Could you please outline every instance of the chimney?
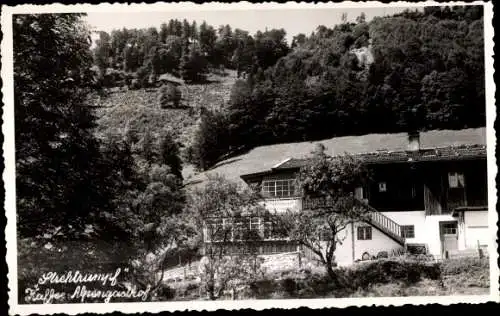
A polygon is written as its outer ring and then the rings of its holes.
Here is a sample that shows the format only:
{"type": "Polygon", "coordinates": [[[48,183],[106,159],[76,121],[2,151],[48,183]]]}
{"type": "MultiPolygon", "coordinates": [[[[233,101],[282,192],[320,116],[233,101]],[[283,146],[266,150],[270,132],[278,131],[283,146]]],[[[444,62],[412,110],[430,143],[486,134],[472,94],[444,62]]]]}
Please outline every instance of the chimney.
{"type": "Polygon", "coordinates": [[[411,151],[419,151],[420,149],[420,135],[418,131],[413,131],[415,132],[409,132],[408,135],[408,150],[411,151]]]}

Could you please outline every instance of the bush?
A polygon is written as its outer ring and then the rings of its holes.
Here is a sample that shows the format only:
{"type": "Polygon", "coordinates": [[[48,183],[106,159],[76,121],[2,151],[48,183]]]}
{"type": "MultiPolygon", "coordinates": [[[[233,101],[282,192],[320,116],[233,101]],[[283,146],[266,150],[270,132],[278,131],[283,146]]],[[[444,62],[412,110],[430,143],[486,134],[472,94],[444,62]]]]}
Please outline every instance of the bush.
{"type": "Polygon", "coordinates": [[[161,300],[162,301],[166,300],[170,300],[174,299],[176,295],[176,290],[167,285],[163,284],[156,290],[156,296],[157,300],[161,300]]]}
{"type": "Polygon", "coordinates": [[[357,267],[349,269],[338,269],[339,276],[345,286],[355,290],[359,288],[365,289],[374,284],[383,284],[400,281],[410,284],[416,283],[425,277],[433,280],[437,280],[441,277],[441,273],[439,264],[420,262],[421,261],[399,260],[380,260],[369,263],[361,264],[357,267]]]}
{"type": "Polygon", "coordinates": [[[161,109],[162,108],[168,108],[170,107],[177,108],[179,107],[182,95],[181,92],[175,85],[171,84],[166,84],[168,85],[163,85],[160,89],[159,101],[161,109]]]}
{"type": "Polygon", "coordinates": [[[472,273],[484,271],[484,270],[489,271],[489,260],[486,258],[469,257],[460,258],[447,260],[441,263],[441,268],[443,275],[454,275],[464,273],[472,273]]]}
{"type": "Polygon", "coordinates": [[[249,287],[251,294],[255,296],[255,298],[269,298],[273,292],[275,292],[278,287],[278,285],[276,281],[271,279],[263,279],[259,280],[256,280],[250,283],[249,287]]]}
{"type": "Polygon", "coordinates": [[[389,256],[387,251],[380,251],[379,253],[378,251],[377,257],[378,259],[383,258],[388,258],[389,256]]]}
{"type": "Polygon", "coordinates": [[[295,280],[291,278],[286,278],[282,280],[281,279],[280,286],[285,293],[286,293],[290,296],[295,296],[295,295],[297,291],[298,284],[297,284],[296,280],[295,280]]]}
{"type": "Polygon", "coordinates": [[[443,261],[440,265],[443,277],[443,282],[446,288],[453,293],[469,293],[468,288],[490,288],[489,262],[487,258],[469,257],[464,258],[459,258],[443,261]]]}

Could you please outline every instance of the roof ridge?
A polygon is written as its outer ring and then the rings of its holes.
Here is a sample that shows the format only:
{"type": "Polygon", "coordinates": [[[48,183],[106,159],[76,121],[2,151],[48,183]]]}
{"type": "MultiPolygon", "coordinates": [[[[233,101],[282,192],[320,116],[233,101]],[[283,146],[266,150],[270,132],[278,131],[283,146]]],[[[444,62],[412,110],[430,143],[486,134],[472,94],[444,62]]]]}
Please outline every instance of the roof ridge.
{"type": "Polygon", "coordinates": [[[284,160],[280,162],[272,167],[270,168],[273,169],[278,168],[278,167],[287,162],[291,160],[292,160],[293,157],[289,157],[284,160]]]}

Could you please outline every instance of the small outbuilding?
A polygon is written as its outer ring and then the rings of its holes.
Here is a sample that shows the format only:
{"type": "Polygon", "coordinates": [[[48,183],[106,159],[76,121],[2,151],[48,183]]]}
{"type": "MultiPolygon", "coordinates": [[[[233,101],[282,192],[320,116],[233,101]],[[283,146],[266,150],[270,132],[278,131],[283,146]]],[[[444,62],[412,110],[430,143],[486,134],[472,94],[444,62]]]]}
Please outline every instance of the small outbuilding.
{"type": "Polygon", "coordinates": [[[167,73],[160,75],[158,79],[158,82],[160,85],[165,84],[169,84],[167,83],[173,84],[177,86],[184,84],[184,81],[180,78],[174,76],[174,75],[167,73]]]}

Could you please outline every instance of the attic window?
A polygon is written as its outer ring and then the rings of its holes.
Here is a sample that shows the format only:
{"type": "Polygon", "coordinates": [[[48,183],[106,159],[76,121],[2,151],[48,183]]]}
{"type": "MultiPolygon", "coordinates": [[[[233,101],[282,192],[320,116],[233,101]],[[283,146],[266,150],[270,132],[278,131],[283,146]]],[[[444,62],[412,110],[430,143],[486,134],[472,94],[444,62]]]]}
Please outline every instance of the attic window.
{"type": "Polygon", "coordinates": [[[463,188],[465,185],[464,181],[464,177],[463,173],[455,172],[449,172],[448,177],[449,183],[449,187],[452,188],[463,188]]]}
{"type": "Polygon", "coordinates": [[[380,182],[378,183],[379,191],[380,192],[385,192],[387,191],[387,187],[386,182],[380,182]]]}

